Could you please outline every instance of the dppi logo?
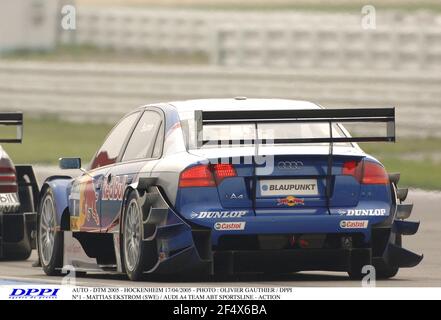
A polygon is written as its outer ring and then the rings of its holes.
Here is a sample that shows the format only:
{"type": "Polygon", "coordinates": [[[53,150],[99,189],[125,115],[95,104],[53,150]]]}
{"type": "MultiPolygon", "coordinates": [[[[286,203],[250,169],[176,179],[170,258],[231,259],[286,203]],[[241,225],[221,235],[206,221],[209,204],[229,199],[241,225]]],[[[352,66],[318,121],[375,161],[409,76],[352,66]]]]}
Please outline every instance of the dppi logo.
{"type": "Polygon", "coordinates": [[[56,299],[60,289],[56,289],[44,288],[40,289],[34,288],[25,289],[21,288],[14,288],[9,296],[10,299],[56,299]]]}

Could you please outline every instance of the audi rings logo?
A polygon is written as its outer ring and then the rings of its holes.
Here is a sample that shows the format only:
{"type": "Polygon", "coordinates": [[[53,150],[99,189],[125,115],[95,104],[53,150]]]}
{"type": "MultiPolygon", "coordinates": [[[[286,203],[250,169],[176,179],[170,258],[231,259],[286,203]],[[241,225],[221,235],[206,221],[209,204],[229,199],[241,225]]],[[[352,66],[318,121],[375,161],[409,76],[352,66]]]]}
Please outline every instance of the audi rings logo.
{"type": "Polygon", "coordinates": [[[300,169],[304,165],[302,161],[279,161],[277,165],[278,169],[285,170],[295,170],[300,169]]]}

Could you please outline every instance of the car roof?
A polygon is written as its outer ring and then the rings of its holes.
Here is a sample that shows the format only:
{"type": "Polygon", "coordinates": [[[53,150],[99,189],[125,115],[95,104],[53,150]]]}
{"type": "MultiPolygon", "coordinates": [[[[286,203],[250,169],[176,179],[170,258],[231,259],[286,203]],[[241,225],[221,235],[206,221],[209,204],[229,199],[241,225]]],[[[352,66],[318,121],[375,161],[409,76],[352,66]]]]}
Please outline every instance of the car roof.
{"type": "Polygon", "coordinates": [[[187,112],[197,110],[247,110],[290,109],[294,110],[307,109],[317,109],[322,108],[318,105],[308,101],[281,99],[251,99],[239,97],[238,98],[224,99],[200,99],[181,101],[176,101],[168,103],[176,108],[178,112],[187,112]]]}

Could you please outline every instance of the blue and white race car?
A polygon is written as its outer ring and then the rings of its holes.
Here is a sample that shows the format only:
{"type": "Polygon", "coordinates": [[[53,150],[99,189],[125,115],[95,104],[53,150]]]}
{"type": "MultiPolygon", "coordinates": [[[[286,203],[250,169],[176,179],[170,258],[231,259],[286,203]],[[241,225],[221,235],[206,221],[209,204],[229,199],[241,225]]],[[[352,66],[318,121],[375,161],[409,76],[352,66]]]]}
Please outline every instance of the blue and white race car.
{"type": "Polygon", "coordinates": [[[403,203],[408,190],[397,188],[399,174],[388,174],[380,162],[360,149],[356,142],[395,142],[395,112],[393,108],[373,109],[324,109],[310,102],[285,100],[236,98],[182,101],[144,106],[128,114],[115,126],[93,158],[89,169],[82,169],[79,158],[62,158],[59,165],[64,169],[81,169],[83,174],[75,178],[60,175],[48,178],[41,189],[38,216],[38,251],[43,269],[47,275],[58,275],[64,266],[72,266],[79,272],[100,271],[126,273],[131,280],[141,280],[144,274],[190,274],[223,275],[254,272],[287,273],[305,270],[347,271],[352,278],[361,278],[364,265],[375,265],[377,277],[384,278],[394,277],[400,268],[417,266],[423,257],[402,248],[402,236],[416,234],[420,223],[405,220],[411,215],[412,205],[403,203]],[[342,124],[351,123],[376,124],[374,134],[351,136],[342,124]],[[377,134],[382,125],[388,130],[384,135],[377,134]]]}

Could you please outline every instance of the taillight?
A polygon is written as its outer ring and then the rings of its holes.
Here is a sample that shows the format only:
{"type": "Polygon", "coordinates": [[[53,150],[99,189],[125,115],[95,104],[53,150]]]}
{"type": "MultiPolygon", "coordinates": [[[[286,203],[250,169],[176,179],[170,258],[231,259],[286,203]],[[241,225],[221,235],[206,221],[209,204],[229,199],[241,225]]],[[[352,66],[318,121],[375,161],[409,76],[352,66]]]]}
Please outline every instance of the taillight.
{"type": "Polygon", "coordinates": [[[236,170],[235,169],[233,165],[229,164],[213,164],[212,167],[217,184],[219,185],[223,179],[237,176],[236,170]]]}
{"type": "Polygon", "coordinates": [[[344,175],[348,175],[352,176],[359,182],[361,182],[363,163],[364,162],[358,161],[349,161],[344,163],[342,173],[344,175]]]}
{"type": "Polygon", "coordinates": [[[183,171],[180,176],[179,187],[213,187],[217,185],[215,184],[220,184],[222,180],[229,177],[233,177],[237,175],[235,169],[232,165],[228,164],[215,164],[213,165],[199,165],[191,167],[183,171]]]}
{"type": "Polygon", "coordinates": [[[18,191],[16,175],[16,171],[9,159],[2,159],[2,161],[0,161],[0,193],[15,193],[18,191]]]}
{"type": "Polygon", "coordinates": [[[377,163],[369,161],[349,161],[344,163],[342,171],[342,175],[349,175],[353,176],[356,180],[362,184],[388,184],[389,180],[388,175],[384,167],[377,163]]]}
{"type": "Polygon", "coordinates": [[[180,176],[179,187],[210,187],[215,186],[215,181],[212,173],[210,169],[209,165],[198,165],[189,168],[182,172],[180,176]]]}
{"type": "Polygon", "coordinates": [[[362,184],[388,184],[389,182],[389,178],[387,173],[383,166],[373,162],[365,161],[364,164],[363,169],[363,173],[362,184]]]}

